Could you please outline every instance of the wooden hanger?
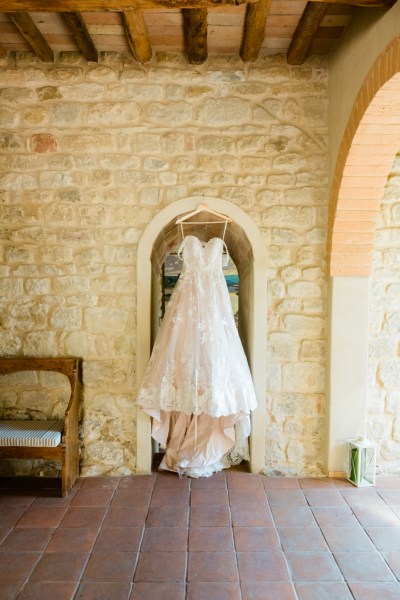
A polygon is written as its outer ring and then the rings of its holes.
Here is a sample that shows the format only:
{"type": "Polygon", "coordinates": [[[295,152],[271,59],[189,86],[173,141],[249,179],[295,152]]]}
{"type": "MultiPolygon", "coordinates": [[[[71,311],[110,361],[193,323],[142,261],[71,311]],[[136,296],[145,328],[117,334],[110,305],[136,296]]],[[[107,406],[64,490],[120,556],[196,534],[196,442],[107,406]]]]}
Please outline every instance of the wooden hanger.
{"type": "Polygon", "coordinates": [[[191,222],[187,220],[194,216],[202,212],[207,212],[221,219],[220,221],[216,220],[208,221],[192,221],[192,223],[199,223],[205,224],[220,223],[225,223],[232,222],[232,219],[229,217],[213,210],[205,204],[199,204],[197,209],[188,214],[181,217],[175,222],[182,225],[183,222],[191,223],[191,222]]]}

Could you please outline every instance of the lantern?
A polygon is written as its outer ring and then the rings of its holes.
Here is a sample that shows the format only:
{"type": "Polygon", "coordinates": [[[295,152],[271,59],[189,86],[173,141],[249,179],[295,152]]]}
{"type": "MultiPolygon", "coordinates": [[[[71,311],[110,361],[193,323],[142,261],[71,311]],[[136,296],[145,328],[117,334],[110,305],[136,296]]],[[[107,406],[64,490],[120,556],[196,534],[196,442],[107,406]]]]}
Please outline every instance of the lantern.
{"type": "Polygon", "coordinates": [[[348,480],[354,485],[358,487],[369,486],[375,485],[376,457],[376,445],[365,438],[359,438],[358,440],[349,440],[349,471],[348,480]]]}

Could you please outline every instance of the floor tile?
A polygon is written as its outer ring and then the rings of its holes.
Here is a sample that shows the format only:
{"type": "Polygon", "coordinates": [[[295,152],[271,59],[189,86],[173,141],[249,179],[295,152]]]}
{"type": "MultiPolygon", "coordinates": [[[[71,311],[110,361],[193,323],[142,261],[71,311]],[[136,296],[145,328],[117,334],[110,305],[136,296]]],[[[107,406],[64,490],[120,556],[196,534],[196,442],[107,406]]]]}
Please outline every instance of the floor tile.
{"type": "Polygon", "coordinates": [[[383,489],[393,489],[400,488],[400,477],[398,476],[377,476],[376,479],[376,488],[383,489]]]}
{"type": "Polygon", "coordinates": [[[218,489],[227,490],[227,485],[226,478],[225,476],[220,478],[214,478],[216,474],[211,477],[207,477],[195,479],[191,480],[191,490],[200,489],[218,489]]]}
{"type": "Polygon", "coordinates": [[[367,527],[365,530],[368,535],[371,539],[373,543],[379,551],[400,551],[400,527],[395,527],[391,528],[387,527],[367,527]]]}
{"type": "Polygon", "coordinates": [[[271,507],[274,506],[280,507],[284,506],[307,507],[308,505],[306,499],[302,490],[298,489],[272,489],[266,491],[267,498],[269,503],[271,507]]]}
{"type": "Polygon", "coordinates": [[[287,582],[277,582],[273,581],[261,582],[247,582],[241,581],[242,596],[242,600],[296,600],[295,592],[291,583],[287,582]]]}
{"type": "Polygon", "coordinates": [[[221,552],[226,551],[233,552],[234,548],[232,530],[230,527],[216,527],[212,528],[208,527],[191,527],[189,531],[189,551],[200,551],[213,552],[219,551],[221,552]]]}
{"type": "Polygon", "coordinates": [[[141,548],[141,552],[151,552],[186,551],[188,543],[188,528],[184,527],[148,527],[145,529],[141,548]]]}
{"type": "Polygon", "coordinates": [[[120,489],[118,488],[115,492],[110,506],[128,507],[132,507],[147,506],[150,502],[151,495],[152,493],[150,489],[130,488],[124,488],[120,489]]]}
{"type": "Polygon", "coordinates": [[[246,490],[263,489],[262,480],[260,475],[252,473],[236,471],[226,471],[226,479],[227,485],[229,489],[238,489],[246,490]]]}
{"type": "Polygon", "coordinates": [[[394,577],[379,553],[375,552],[368,553],[362,552],[335,552],[334,556],[346,582],[386,582],[393,581],[394,577]]]}
{"type": "Polygon", "coordinates": [[[229,505],[241,504],[248,507],[249,502],[260,504],[267,504],[267,498],[264,489],[245,490],[241,489],[231,488],[229,490],[229,505]]]}
{"type": "Polygon", "coordinates": [[[316,522],[310,508],[306,507],[284,506],[272,506],[271,509],[274,520],[277,527],[316,527],[316,522]]]}
{"type": "Polygon", "coordinates": [[[47,507],[44,509],[40,507],[30,507],[25,512],[17,524],[16,527],[41,528],[53,528],[58,526],[63,518],[67,511],[67,507],[47,507]]]}
{"type": "Polygon", "coordinates": [[[309,505],[314,506],[347,506],[340,492],[335,489],[308,489],[304,489],[304,494],[306,498],[309,505]]]}
{"type": "Polygon", "coordinates": [[[49,582],[28,582],[23,589],[22,593],[18,596],[18,600],[43,600],[44,598],[48,598],[52,600],[69,600],[74,597],[74,593],[77,586],[77,582],[58,582],[53,581],[49,582]]]}
{"type": "Polygon", "coordinates": [[[75,596],[73,600],[128,600],[131,590],[131,584],[122,582],[85,582],[81,583],[75,596]]]}
{"type": "Polygon", "coordinates": [[[400,552],[398,551],[391,551],[389,552],[383,552],[382,555],[384,559],[393,573],[397,580],[400,580],[400,552]]]}
{"type": "Polygon", "coordinates": [[[28,508],[25,506],[21,505],[19,506],[11,507],[7,507],[7,510],[0,510],[0,528],[12,528],[16,525],[23,515],[28,508]]]}
{"type": "MultiPolygon", "coordinates": [[[[135,582],[133,586],[130,600],[185,600],[185,586],[183,582],[135,582]]],[[[96,598],[92,600],[102,600],[96,598]]],[[[104,600],[109,600],[109,598],[104,598],[104,600]]]]}
{"type": "Polygon", "coordinates": [[[300,486],[303,490],[308,489],[319,489],[326,488],[335,489],[335,485],[330,478],[315,478],[312,477],[308,478],[299,478],[298,481],[300,486]]]}
{"type": "Polygon", "coordinates": [[[295,584],[298,600],[352,600],[352,596],[347,585],[345,583],[319,582],[308,582],[306,583],[297,583],[295,584]]]}
{"type": "Polygon", "coordinates": [[[190,487],[196,480],[191,481],[190,477],[180,478],[174,473],[165,473],[158,473],[155,480],[154,485],[154,490],[165,489],[188,490],[190,487]]]}
{"type": "Polygon", "coordinates": [[[274,581],[287,581],[290,579],[283,553],[278,551],[268,551],[264,552],[238,552],[237,555],[240,581],[251,582],[274,581]]]}
{"type": "Polygon", "coordinates": [[[362,527],[326,527],[323,531],[324,535],[329,547],[332,552],[349,552],[353,551],[362,552],[370,552],[375,550],[375,547],[362,527]]]}
{"type": "Polygon", "coordinates": [[[353,506],[352,510],[363,527],[400,527],[400,518],[383,502],[372,505],[361,507],[353,506]]]}
{"type": "Polygon", "coordinates": [[[163,488],[158,488],[153,491],[151,498],[151,505],[161,505],[165,506],[170,505],[176,506],[187,505],[189,504],[189,488],[185,489],[179,489],[169,488],[161,489],[163,488]]]}
{"type": "Polygon", "coordinates": [[[349,507],[345,506],[346,507],[312,507],[313,514],[319,526],[323,531],[325,527],[359,527],[359,523],[349,507]]]}
{"type": "Polygon", "coordinates": [[[392,506],[400,506],[400,489],[379,489],[378,492],[380,496],[388,505],[392,506]]]}
{"type": "Polygon", "coordinates": [[[55,532],[46,549],[46,552],[89,552],[93,549],[94,542],[98,533],[98,529],[60,527],[55,532]]]}
{"type": "Polygon", "coordinates": [[[0,545],[12,530],[9,528],[0,528],[0,545]]]}
{"type": "Polygon", "coordinates": [[[291,528],[281,527],[277,529],[284,552],[285,551],[329,551],[327,544],[319,528],[315,527],[293,527],[291,528]]]}
{"type": "Polygon", "coordinates": [[[103,527],[131,527],[144,526],[148,512],[148,507],[144,506],[134,507],[115,507],[111,506],[108,510],[104,519],[103,527]]]}
{"type": "Polygon", "coordinates": [[[104,507],[70,507],[65,514],[65,515],[61,522],[60,526],[64,527],[93,528],[99,528],[104,518],[107,509],[104,507]]]}
{"type": "Polygon", "coordinates": [[[204,489],[200,488],[192,490],[190,502],[191,506],[204,505],[210,506],[213,505],[228,505],[228,495],[226,489],[204,489]]]}
{"type": "Polygon", "coordinates": [[[190,512],[190,526],[211,527],[220,527],[229,526],[231,522],[230,510],[228,506],[220,505],[215,506],[192,506],[190,512]]]}
{"type": "Polygon", "coordinates": [[[85,488],[83,485],[72,501],[71,506],[90,507],[103,507],[108,506],[114,493],[114,489],[92,488],[85,488]]]}
{"type": "Polygon", "coordinates": [[[0,589],[0,596],[1,600],[15,600],[19,595],[23,588],[25,584],[25,579],[20,580],[16,580],[11,582],[1,582],[0,589]]]}
{"type": "Polygon", "coordinates": [[[240,505],[235,505],[231,506],[231,517],[233,526],[248,526],[273,527],[274,525],[272,518],[271,512],[267,505],[260,505],[250,504],[246,506],[240,505]]]}
{"type": "Polygon", "coordinates": [[[0,552],[40,552],[44,550],[51,538],[54,530],[50,528],[40,529],[42,528],[14,528],[5,541],[0,546],[0,552]]]}
{"type": "Polygon", "coordinates": [[[142,552],[140,554],[134,578],[134,582],[173,582],[184,581],[186,570],[186,552],[142,552]]]}
{"type": "Polygon", "coordinates": [[[10,490],[8,491],[3,491],[0,495],[0,510],[4,510],[6,507],[13,506],[23,506],[27,507],[31,505],[35,501],[36,497],[32,492],[26,492],[20,491],[10,490]]]}
{"type": "Polygon", "coordinates": [[[26,580],[42,554],[34,552],[10,552],[1,555],[0,566],[0,581],[1,585],[6,582],[21,581],[26,580]]]}
{"type": "Polygon", "coordinates": [[[297,582],[310,581],[342,581],[342,576],[333,558],[329,552],[286,552],[285,554],[289,567],[293,581],[297,582]]]}
{"type": "Polygon", "coordinates": [[[77,582],[87,562],[89,554],[82,552],[61,552],[59,553],[47,553],[43,554],[32,573],[29,581],[35,582],[44,581],[77,582]]]}
{"type": "Polygon", "coordinates": [[[400,597],[400,583],[350,583],[349,586],[355,600],[398,600],[400,597]]]}
{"type": "Polygon", "coordinates": [[[241,600],[240,588],[238,583],[228,582],[192,582],[188,584],[187,595],[187,600],[241,600]]]}
{"type": "Polygon", "coordinates": [[[189,509],[185,506],[180,507],[178,511],[175,506],[150,506],[146,522],[146,527],[187,527],[189,518],[189,509]]]}
{"type": "Polygon", "coordinates": [[[287,490],[292,489],[299,489],[300,487],[297,479],[293,478],[277,477],[262,477],[262,481],[264,486],[266,490],[285,489],[287,490]]]}
{"type": "Polygon", "coordinates": [[[99,533],[93,548],[93,553],[102,552],[138,552],[142,537],[143,532],[143,528],[139,527],[129,527],[105,528],[103,527],[99,533]]]}
{"type": "Polygon", "coordinates": [[[82,485],[82,490],[94,489],[101,490],[115,490],[120,484],[120,479],[122,479],[118,477],[98,476],[93,477],[88,477],[84,478],[82,485]]]}
{"type": "Polygon", "coordinates": [[[236,556],[234,552],[189,552],[188,565],[188,573],[187,578],[188,582],[234,582],[238,581],[238,574],[236,556]]]}
{"type": "Polygon", "coordinates": [[[269,527],[234,527],[234,538],[236,550],[240,552],[245,552],[250,551],[254,552],[261,551],[280,550],[280,543],[275,528],[269,527]]]}
{"type": "Polygon", "coordinates": [[[90,557],[82,577],[83,581],[128,582],[132,581],[135,568],[138,556],[136,552],[116,552],[100,553],[93,553],[90,557]]]}

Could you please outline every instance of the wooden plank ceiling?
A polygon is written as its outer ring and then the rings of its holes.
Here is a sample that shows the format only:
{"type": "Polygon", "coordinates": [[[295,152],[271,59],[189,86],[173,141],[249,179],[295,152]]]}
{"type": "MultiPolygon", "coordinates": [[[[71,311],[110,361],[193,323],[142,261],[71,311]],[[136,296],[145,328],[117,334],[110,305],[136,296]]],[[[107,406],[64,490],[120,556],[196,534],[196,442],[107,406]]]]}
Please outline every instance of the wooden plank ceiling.
{"type": "Polygon", "coordinates": [[[56,53],[64,51],[80,51],[89,61],[97,61],[100,51],[131,52],[140,63],[147,63],[156,51],[185,52],[190,64],[203,64],[209,54],[239,54],[243,61],[255,61],[259,56],[277,53],[286,53],[289,64],[302,64],[309,54],[327,54],[334,48],[352,17],[355,5],[359,11],[377,7],[388,8],[394,4],[394,0],[347,0],[345,4],[334,0],[313,1],[293,0],[55,0],[0,0],[0,55],[6,51],[34,51],[42,61],[53,62],[56,53]]]}

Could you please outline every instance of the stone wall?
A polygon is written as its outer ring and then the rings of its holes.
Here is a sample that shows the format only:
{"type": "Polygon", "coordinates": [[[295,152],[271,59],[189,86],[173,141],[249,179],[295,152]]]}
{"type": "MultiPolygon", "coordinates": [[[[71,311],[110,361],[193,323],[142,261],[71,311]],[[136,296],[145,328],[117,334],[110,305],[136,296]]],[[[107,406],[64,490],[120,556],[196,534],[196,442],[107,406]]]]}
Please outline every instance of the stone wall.
{"type": "Polygon", "coordinates": [[[142,231],[161,208],[177,200],[194,195],[217,196],[240,206],[254,219],[264,237],[269,259],[264,285],[268,286],[268,329],[266,463],[267,473],[322,474],[325,408],[326,288],[325,240],[327,213],[327,68],[323,58],[312,58],[300,67],[288,66],[283,56],[268,57],[244,66],[240,59],[216,57],[199,67],[190,66],[182,56],[159,54],[144,68],[122,54],[103,53],[99,64],[88,63],[75,53],[60,54],[55,65],[42,64],[32,54],[16,53],[2,59],[0,71],[0,230],[2,261],[0,285],[0,354],[5,355],[49,356],[76,355],[84,357],[84,385],[81,465],[83,475],[128,473],[135,470],[135,352],[135,320],[136,250],[142,231]]]}
{"type": "Polygon", "coordinates": [[[370,302],[368,417],[367,434],[378,445],[377,462],[379,472],[388,473],[400,473],[400,329],[399,297],[400,291],[400,205],[399,201],[400,179],[400,154],[398,154],[388,179],[377,225],[371,281],[370,302]]]}

